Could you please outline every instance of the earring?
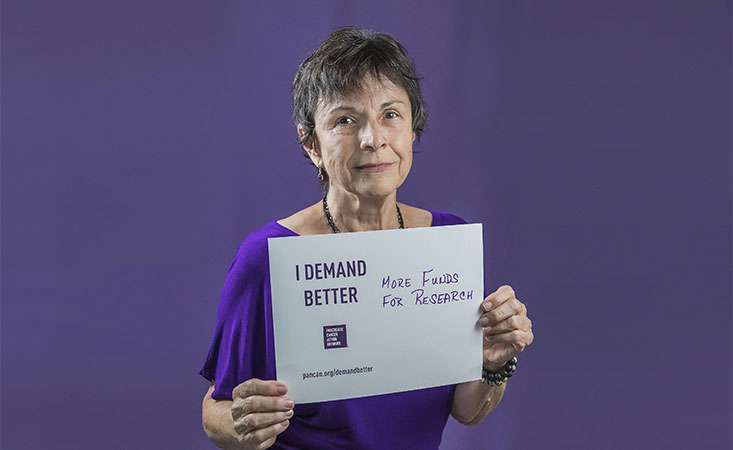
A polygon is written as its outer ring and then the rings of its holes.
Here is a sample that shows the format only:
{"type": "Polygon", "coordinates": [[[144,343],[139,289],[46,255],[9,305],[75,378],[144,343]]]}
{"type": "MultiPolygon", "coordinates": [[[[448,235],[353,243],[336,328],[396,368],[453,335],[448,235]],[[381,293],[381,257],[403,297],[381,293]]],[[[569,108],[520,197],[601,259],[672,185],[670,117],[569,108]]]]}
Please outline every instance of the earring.
{"type": "Polygon", "coordinates": [[[320,181],[324,181],[325,177],[323,169],[320,165],[318,168],[318,177],[320,181]]]}

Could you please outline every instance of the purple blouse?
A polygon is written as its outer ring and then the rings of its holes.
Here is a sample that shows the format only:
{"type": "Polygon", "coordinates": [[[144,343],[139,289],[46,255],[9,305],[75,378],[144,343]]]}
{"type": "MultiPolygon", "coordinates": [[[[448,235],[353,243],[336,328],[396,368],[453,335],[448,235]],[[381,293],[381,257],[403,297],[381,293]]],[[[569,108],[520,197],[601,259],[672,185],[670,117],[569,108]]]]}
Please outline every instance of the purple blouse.
{"type": "MultiPolygon", "coordinates": [[[[451,409],[455,384],[439,387],[351,399],[296,405],[288,428],[280,434],[272,448],[281,450],[312,449],[326,450],[333,449],[367,450],[406,449],[437,450],[451,409]]],[[[210,381],[216,380],[212,398],[219,400],[231,400],[234,387],[250,378],[269,380],[276,379],[267,238],[293,236],[298,234],[273,220],[264,226],[251,232],[241,244],[229,268],[221,295],[214,332],[206,360],[199,374],[210,381]]],[[[432,210],[432,226],[464,224],[465,220],[453,214],[432,210]]]]}

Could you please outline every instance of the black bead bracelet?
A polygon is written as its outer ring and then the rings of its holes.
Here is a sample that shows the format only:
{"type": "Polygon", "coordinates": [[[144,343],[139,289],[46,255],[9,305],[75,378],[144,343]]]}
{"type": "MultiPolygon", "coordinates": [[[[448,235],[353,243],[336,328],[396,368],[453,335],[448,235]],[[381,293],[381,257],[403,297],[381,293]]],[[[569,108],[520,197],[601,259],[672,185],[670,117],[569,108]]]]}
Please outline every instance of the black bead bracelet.
{"type": "Polygon", "coordinates": [[[482,377],[481,382],[485,384],[494,385],[501,385],[516,372],[518,360],[516,356],[515,356],[504,364],[504,366],[496,372],[493,372],[483,367],[482,372],[482,377]]]}

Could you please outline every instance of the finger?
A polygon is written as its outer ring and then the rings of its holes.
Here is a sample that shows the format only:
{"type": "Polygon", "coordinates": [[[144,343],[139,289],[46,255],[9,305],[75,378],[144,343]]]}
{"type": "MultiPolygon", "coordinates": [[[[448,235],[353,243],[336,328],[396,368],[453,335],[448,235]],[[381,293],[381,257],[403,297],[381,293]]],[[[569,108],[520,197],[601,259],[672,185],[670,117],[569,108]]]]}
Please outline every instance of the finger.
{"type": "Polygon", "coordinates": [[[492,293],[482,302],[481,307],[482,312],[488,312],[494,309],[515,296],[515,293],[512,287],[507,285],[503,285],[492,293]]]}
{"type": "Polygon", "coordinates": [[[495,335],[517,330],[527,331],[532,328],[530,319],[525,316],[519,315],[513,315],[491,327],[484,328],[484,335],[495,335]]]}
{"type": "Polygon", "coordinates": [[[283,383],[276,380],[262,380],[255,378],[246,381],[236,386],[232,393],[232,398],[244,398],[253,395],[278,396],[283,395],[287,393],[287,386],[283,383]]]}
{"type": "Polygon", "coordinates": [[[522,310],[522,306],[518,299],[512,298],[496,308],[484,314],[480,317],[479,322],[482,327],[492,327],[504,320],[513,315],[518,315],[522,310]]]}
{"type": "Polygon", "coordinates": [[[521,309],[520,313],[518,314],[522,315],[527,316],[528,311],[527,310],[526,305],[517,299],[519,302],[521,309]]]}
{"type": "Polygon", "coordinates": [[[485,340],[490,343],[500,343],[511,344],[517,346],[522,349],[528,345],[531,341],[531,332],[527,332],[520,330],[514,330],[512,331],[495,335],[491,335],[485,336],[485,340]]]}
{"type": "Polygon", "coordinates": [[[268,426],[288,420],[293,416],[293,410],[285,412],[253,413],[243,416],[234,422],[234,427],[237,432],[241,434],[244,434],[268,427],[268,426]]]}
{"type": "Polygon", "coordinates": [[[258,450],[264,450],[269,448],[275,443],[276,439],[276,437],[273,437],[265,441],[258,446],[257,449],[258,450]]]}
{"type": "Polygon", "coordinates": [[[244,398],[237,398],[232,404],[231,410],[233,419],[236,420],[240,417],[249,414],[254,413],[275,412],[282,411],[286,412],[294,407],[294,402],[286,396],[279,397],[259,396],[254,395],[244,398]]]}
{"type": "Polygon", "coordinates": [[[253,431],[244,435],[244,440],[259,445],[274,437],[286,430],[290,423],[288,420],[269,426],[265,428],[253,431]]]}

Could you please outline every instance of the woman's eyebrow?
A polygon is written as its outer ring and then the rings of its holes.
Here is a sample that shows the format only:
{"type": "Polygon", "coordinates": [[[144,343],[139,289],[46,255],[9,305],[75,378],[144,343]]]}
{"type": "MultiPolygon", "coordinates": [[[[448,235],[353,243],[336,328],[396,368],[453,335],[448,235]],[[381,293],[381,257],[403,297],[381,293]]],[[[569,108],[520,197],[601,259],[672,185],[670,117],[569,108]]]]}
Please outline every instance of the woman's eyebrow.
{"type": "Polygon", "coordinates": [[[386,102],[381,105],[380,109],[383,109],[388,107],[394,104],[398,104],[406,105],[403,101],[399,100],[391,100],[393,101],[386,102]]]}
{"type": "MultiPolygon", "coordinates": [[[[339,111],[358,111],[356,108],[350,105],[335,105],[327,114],[329,116],[339,111]]],[[[405,102],[398,100],[391,100],[383,103],[380,107],[381,110],[395,104],[400,104],[405,105],[405,102]]]]}
{"type": "Polygon", "coordinates": [[[326,115],[331,115],[339,111],[358,111],[354,107],[346,105],[338,105],[329,110],[330,111],[326,115]]]}

